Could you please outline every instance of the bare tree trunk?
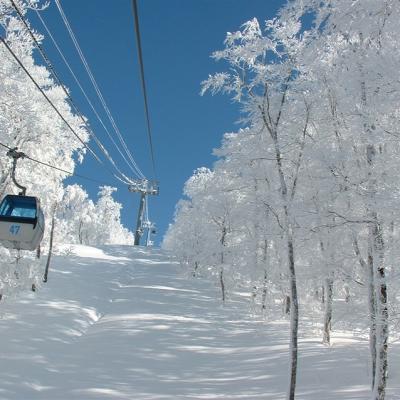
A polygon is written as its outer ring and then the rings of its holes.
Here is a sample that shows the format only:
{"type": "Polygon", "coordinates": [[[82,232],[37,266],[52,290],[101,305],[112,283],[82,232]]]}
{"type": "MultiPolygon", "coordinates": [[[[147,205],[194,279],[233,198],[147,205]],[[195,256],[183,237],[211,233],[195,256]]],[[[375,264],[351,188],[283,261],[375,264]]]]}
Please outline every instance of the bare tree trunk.
{"type": "MultiPolygon", "coordinates": [[[[384,400],[386,388],[388,365],[387,359],[388,345],[388,319],[387,296],[387,289],[385,277],[384,254],[384,244],[376,207],[377,179],[374,175],[374,167],[376,154],[376,150],[374,144],[368,144],[366,147],[366,158],[369,169],[368,178],[367,215],[371,221],[368,228],[368,272],[369,304],[371,316],[371,328],[370,339],[372,363],[373,383],[372,398],[375,400],[384,400]]],[[[361,79],[361,99],[363,107],[364,125],[365,134],[371,134],[372,128],[368,119],[368,113],[367,104],[368,104],[366,80],[363,68],[363,64],[359,64],[361,79]]],[[[363,36],[360,32],[360,42],[363,43],[363,36]]]]}
{"type": "Polygon", "coordinates": [[[43,281],[44,282],[46,283],[48,280],[48,276],[51,258],[52,257],[53,243],[54,234],[55,224],[55,213],[57,205],[57,203],[54,207],[53,215],[52,216],[51,229],[50,236],[49,251],[47,259],[43,281]]]}
{"type": "Polygon", "coordinates": [[[349,303],[351,298],[350,289],[348,285],[346,283],[344,287],[345,293],[345,302],[348,303],[349,303]]]}
{"type": "MultiPolygon", "coordinates": [[[[379,222],[377,213],[374,207],[374,199],[376,192],[376,181],[369,172],[369,193],[368,216],[371,220],[368,230],[369,237],[368,248],[368,280],[369,302],[371,324],[370,333],[370,340],[372,364],[372,391],[374,400],[384,400],[386,390],[388,367],[388,336],[389,332],[387,298],[387,289],[385,273],[384,245],[381,226],[379,222]]],[[[371,168],[374,162],[375,150],[372,144],[367,147],[367,158],[368,164],[371,168]]]]}
{"type": "Polygon", "coordinates": [[[254,307],[256,303],[257,294],[258,292],[258,288],[257,285],[253,285],[251,291],[250,298],[251,296],[251,302],[254,307]]]}
{"type": "Polygon", "coordinates": [[[288,295],[286,295],[284,299],[284,312],[286,315],[290,315],[291,301],[291,297],[288,295]]]}
{"type": "Polygon", "coordinates": [[[224,249],[227,232],[227,229],[224,222],[223,222],[220,242],[222,246],[222,249],[220,257],[221,257],[221,264],[219,274],[220,285],[221,287],[222,301],[225,302],[226,298],[225,284],[224,279],[224,260],[225,262],[224,255],[224,249]]]}
{"type": "MultiPolygon", "coordinates": [[[[294,400],[295,396],[297,373],[298,339],[299,306],[298,301],[295,265],[293,223],[290,208],[296,193],[300,169],[303,157],[306,135],[308,127],[310,112],[308,105],[306,103],[305,120],[299,143],[299,150],[293,174],[290,178],[291,188],[288,187],[288,177],[285,173],[279,139],[278,130],[286,101],[286,97],[289,89],[289,85],[292,75],[292,70],[283,84],[283,88],[281,100],[278,112],[275,119],[271,114],[270,110],[265,103],[259,107],[264,124],[270,135],[274,146],[275,153],[276,169],[279,177],[280,185],[280,195],[282,203],[282,209],[284,216],[284,225],[282,228],[287,240],[288,270],[289,274],[290,296],[290,314],[291,318],[290,327],[290,380],[287,400],[294,400]]],[[[267,86],[263,98],[267,98],[269,94],[267,86]]]]}
{"type": "Polygon", "coordinates": [[[386,390],[388,367],[388,338],[389,332],[387,298],[387,289],[384,262],[384,246],[381,229],[379,224],[376,219],[374,226],[374,239],[375,237],[374,247],[375,253],[379,256],[375,258],[378,259],[379,265],[375,270],[375,283],[376,317],[376,354],[375,373],[373,395],[373,400],[384,400],[386,390]]]}
{"type": "MultiPolygon", "coordinates": [[[[367,164],[369,169],[368,174],[368,179],[367,216],[371,221],[368,226],[368,259],[367,263],[368,269],[367,273],[368,283],[368,295],[370,319],[370,345],[372,372],[372,387],[374,392],[375,386],[376,367],[377,355],[377,307],[375,273],[376,256],[378,227],[377,218],[377,214],[374,208],[374,200],[376,192],[376,182],[373,176],[373,166],[376,153],[374,145],[367,145],[366,150],[366,156],[367,164]]],[[[366,105],[366,99],[365,82],[362,82],[362,96],[363,104],[366,105]]],[[[366,124],[365,128],[368,133],[369,128],[366,124]]]]}
{"type": "Polygon", "coordinates": [[[267,308],[267,289],[268,277],[267,270],[265,270],[264,273],[263,283],[262,296],[261,307],[263,312],[265,313],[267,308]]]}
{"type": "Polygon", "coordinates": [[[332,312],[333,306],[332,308],[333,298],[333,280],[331,276],[330,276],[325,279],[325,288],[326,298],[325,305],[324,322],[323,339],[323,343],[330,345],[330,338],[332,318],[332,312]]]}
{"type": "Polygon", "coordinates": [[[194,269],[192,275],[194,277],[198,276],[197,275],[197,273],[199,266],[199,265],[198,261],[195,261],[194,265],[194,269]]]}
{"type": "Polygon", "coordinates": [[[295,270],[294,247],[294,241],[290,226],[289,225],[288,240],[288,252],[290,287],[291,296],[290,309],[291,320],[290,339],[290,383],[288,395],[288,400],[295,400],[295,394],[297,375],[298,340],[299,307],[298,305],[297,286],[295,270]]]}
{"type": "Polygon", "coordinates": [[[323,335],[323,343],[329,345],[330,345],[331,327],[332,322],[333,302],[333,294],[334,274],[332,271],[332,266],[334,262],[334,256],[329,239],[326,240],[325,245],[323,240],[321,238],[320,242],[320,246],[321,254],[326,261],[327,276],[326,276],[323,287],[324,320],[323,335]]]}
{"type": "Polygon", "coordinates": [[[367,270],[367,276],[368,304],[370,324],[369,335],[369,341],[371,358],[372,380],[371,386],[373,388],[375,384],[376,364],[376,310],[375,287],[374,268],[373,249],[373,245],[369,243],[368,247],[367,270]]]}
{"type": "MultiPolygon", "coordinates": [[[[298,330],[299,312],[297,290],[297,285],[295,268],[294,245],[294,238],[291,218],[288,201],[289,196],[282,164],[282,158],[280,150],[276,130],[275,133],[272,137],[274,141],[277,167],[278,174],[280,178],[281,190],[281,199],[283,204],[283,208],[285,220],[285,224],[284,228],[286,236],[287,242],[288,268],[289,275],[290,297],[290,365],[289,369],[290,373],[290,380],[288,392],[288,400],[294,400],[296,387],[297,373],[298,341],[298,330]]],[[[290,200],[293,200],[295,192],[297,179],[294,179],[290,200]]],[[[299,156],[299,163],[301,159],[299,156]]]]}
{"type": "Polygon", "coordinates": [[[376,368],[376,311],[375,288],[374,266],[373,243],[370,243],[373,237],[371,225],[368,227],[369,233],[367,261],[362,257],[357,238],[354,234],[353,239],[353,248],[361,266],[366,274],[367,282],[368,304],[368,308],[370,324],[369,335],[369,343],[371,359],[371,367],[372,375],[371,387],[374,388],[376,368]]]}
{"type": "Polygon", "coordinates": [[[83,244],[83,238],[82,231],[83,225],[83,221],[81,218],[79,225],[78,232],[79,244],[83,244]]]}
{"type": "Polygon", "coordinates": [[[377,304],[378,314],[377,329],[376,352],[377,359],[376,363],[374,396],[374,400],[384,400],[385,396],[387,380],[388,366],[388,339],[389,333],[387,299],[387,286],[385,280],[385,272],[383,267],[378,269],[379,283],[377,286],[377,304]]]}
{"type": "Polygon", "coordinates": [[[222,301],[225,302],[226,298],[225,286],[224,279],[224,269],[222,265],[221,264],[219,275],[220,284],[221,288],[222,301]]]}
{"type": "Polygon", "coordinates": [[[264,267],[263,287],[262,292],[262,301],[261,303],[262,311],[265,312],[267,307],[266,306],[267,295],[268,275],[268,242],[265,238],[264,242],[262,259],[264,267]]]}

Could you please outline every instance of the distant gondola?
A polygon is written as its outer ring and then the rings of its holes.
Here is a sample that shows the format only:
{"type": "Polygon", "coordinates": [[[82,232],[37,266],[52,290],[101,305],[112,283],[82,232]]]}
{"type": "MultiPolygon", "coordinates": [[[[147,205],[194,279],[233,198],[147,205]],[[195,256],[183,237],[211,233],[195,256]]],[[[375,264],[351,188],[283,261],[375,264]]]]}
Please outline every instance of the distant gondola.
{"type": "Polygon", "coordinates": [[[30,196],[16,195],[7,195],[0,204],[0,244],[7,248],[22,250],[37,250],[43,237],[45,225],[43,212],[40,206],[40,202],[38,198],[30,196]]]}

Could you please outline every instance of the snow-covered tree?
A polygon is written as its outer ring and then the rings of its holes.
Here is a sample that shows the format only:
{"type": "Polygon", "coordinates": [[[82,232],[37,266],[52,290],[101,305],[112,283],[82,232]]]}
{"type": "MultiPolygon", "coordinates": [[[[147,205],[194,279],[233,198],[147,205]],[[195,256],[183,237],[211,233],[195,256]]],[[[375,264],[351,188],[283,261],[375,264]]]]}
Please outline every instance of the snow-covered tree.
{"type": "Polygon", "coordinates": [[[225,92],[240,104],[248,127],[235,134],[225,135],[223,146],[215,153],[221,158],[208,174],[217,182],[218,192],[200,182],[197,191],[189,192],[189,202],[183,202],[165,238],[168,247],[185,249],[185,258],[210,267],[210,257],[219,242],[218,235],[210,234],[210,219],[203,210],[214,210],[213,220],[224,221],[225,210],[221,205],[220,193],[224,193],[229,209],[229,232],[224,253],[229,255],[225,269],[231,273],[230,281],[253,286],[257,296],[257,287],[263,287],[262,293],[282,293],[290,307],[291,321],[291,381],[288,398],[295,399],[298,311],[297,301],[302,300],[306,310],[316,301],[324,303],[322,326],[324,342],[329,345],[332,323],[335,317],[334,296],[342,296],[354,310],[362,304],[369,314],[371,354],[372,399],[384,399],[388,368],[387,355],[389,343],[389,299],[396,310],[399,302],[390,293],[387,278],[394,271],[399,255],[394,245],[399,217],[397,210],[399,182],[395,173],[400,167],[397,125],[399,117],[398,99],[399,87],[395,79],[400,52],[397,40],[400,5],[394,1],[338,1],[293,0],[286,4],[275,19],[266,21],[263,29],[256,18],[244,24],[241,30],[227,35],[224,49],[214,53],[214,58],[225,61],[230,68],[210,76],[203,84],[203,91],[225,92]],[[229,201],[230,188],[239,192],[229,201]]]}
{"type": "Polygon", "coordinates": [[[99,198],[92,211],[90,226],[90,231],[88,235],[88,244],[134,244],[134,239],[132,233],[127,230],[121,223],[121,204],[117,202],[113,199],[112,194],[118,189],[108,186],[100,187],[99,198]]]}
{"type": "Polygon", "coordinates": [[[93,201],[88,198],[88,195],[84,189],[78,185],[70,185],[65,188],[63,197],[57,208],[57,241],[65,243],[77,243],[81,244],[88,243],[89,234],[93,226],[92,219],[94,217],[95,207],[93,201]]]}
{"type": "MultiPolygon", "coordinates": [[[[0,0],[0,24],[4,32],[2,36],[17,57],[48,97],[62,114],[67,122],[79,136],[80,140],[75,137],[65,123],[59,117],[26,73],[18,64],[14,57],[4,44],[0,42],[0,57],[2,61],[0,65],[0,143],[11,148],[17,147],[21,151],[33,158],[72,172],[76,163],[81,160],[85,152],[84,143],[88,141],[88,135],[80,119],[72,113],[64,92],[53,80],[50,73],[45,67],[38,65],[34,58],[35,45],[23,24],[9,1],[0,0]]],[[[16,173],[17,182],[27,187],[27,194],[39,197],[45,214],[49,220],[54,205],[63,195],[63,180],[68,174],[37,163],[27,159],[20,159],[17,164],[16,173]]],[[[1,173],[0,178],[0,192],[2,196],[8,193],[18,193],[11,180],[12,160],[6,156],[7,149],[3,148],[0,152],[1,173]]],[[[22,281],[22,274],[7,273],[7,268],[1,268],[1,279],[3,286],[18,286],[15,280],[22,281]]],[[[25,16],[29,9],[40,9],[45,3],[37,0],[17,1],[20,10],[25,16]]],[[[1,259],[8,265],[17,258],[19,264],[30,259],[30,255],[26,254],[14,256],[15,252],[4,249],[6,256],[1,259]]],[[[49,239],[47,231],[43,244],[49,239]]],[[[37,37],[40,42],[43,38],[37,33],[37,37]]],[[[25,276],[37,274],[31,271],[25,276]]]]}
{"type": "MultiPolygon", "coordinates": [[[[7,45],[0,42],[0,143],[6,147],[0,146],[0,189],[1,199],[6,194],[19,192],[11,180],[12,161],[6,154],[7,148],[15,148],[43,164],[24,158],[19,159],[15,173],[17,181],[22,185],[27,187],[27,195],[35,196],[39,198],[49,227],[54,221],[54,229],[46,229],[42,245],[45,250],[48,245],[50,232],[54,232],[56,242],[93,244],[116,243],[132,243],[132,234],[120,224],[120,205],[111,198],[112,188],[102,188],[98,203],[94,204],[85,191],[78,185],[64,187],[64,179],[70,175],[60,170],[74,172],[75,166],[82,161],[86,153],[89,136],[84,120],[81,116],[74,113],[64,89],[58,85],[51,72],[44,66],[38,63],[35,44],[27,29],[9,0],[0,0],[0,24],[3,31],[2,35],[7,45]],[[29,74],[19,65],[15,57],[20,61],[29,74]],[[29,75],[33,78],[45,95],[36,86],[29,75]],[[55,107],[63,118],[55,111],[55,107]]],[[[41,279],[43,263],[34,260],[34,256],[27,251],[18,252],[1,248],[2,260],[0,271],[0,295],[9,295],[32,284],[36,286],[41,279]]],[[[34,10],[40,11],[47,6],[46,1],[36,0],[16,0],[15,2],[22,15],[29,17],[29,12],[34,10]]],[[[43,36],[32,29],[39,44],[43,40],[43,36]]]]}

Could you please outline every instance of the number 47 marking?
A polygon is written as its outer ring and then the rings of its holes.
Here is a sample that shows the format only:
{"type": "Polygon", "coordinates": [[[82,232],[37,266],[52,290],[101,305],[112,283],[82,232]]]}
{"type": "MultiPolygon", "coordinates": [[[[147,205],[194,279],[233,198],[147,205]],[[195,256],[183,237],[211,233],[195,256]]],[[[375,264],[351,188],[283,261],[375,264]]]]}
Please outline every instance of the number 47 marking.
{"type": "Polygon", "coordinates": [[[18,225],[11,225],[10,229],[9,230],[12,235],[18,235],[20,228],[20,226],[18,225]]]}

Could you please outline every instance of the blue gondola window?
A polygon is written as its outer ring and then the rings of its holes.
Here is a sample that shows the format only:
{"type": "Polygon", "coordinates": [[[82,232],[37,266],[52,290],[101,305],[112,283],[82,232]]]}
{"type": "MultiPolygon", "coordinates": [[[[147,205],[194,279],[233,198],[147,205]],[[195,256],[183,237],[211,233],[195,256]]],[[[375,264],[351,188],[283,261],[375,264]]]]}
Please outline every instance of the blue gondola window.
{"type": "Polygon", "coordinates": [[[29,218],[36,218],[36,202],[31,200],[30,198],[24,197],[19,198],[15,197],[12,199],[6,197],[1,205],[0,210],[0,216],[22,217],[29,218]]]}

